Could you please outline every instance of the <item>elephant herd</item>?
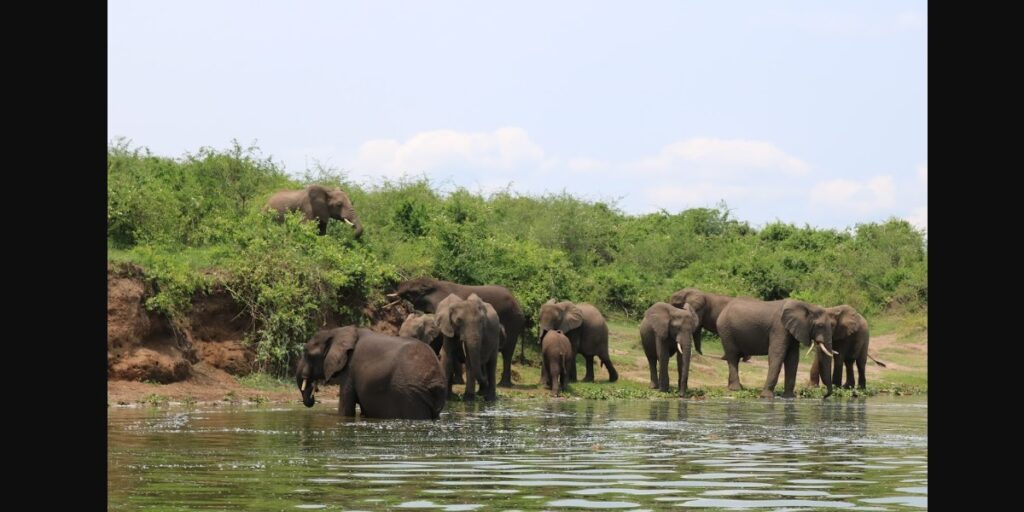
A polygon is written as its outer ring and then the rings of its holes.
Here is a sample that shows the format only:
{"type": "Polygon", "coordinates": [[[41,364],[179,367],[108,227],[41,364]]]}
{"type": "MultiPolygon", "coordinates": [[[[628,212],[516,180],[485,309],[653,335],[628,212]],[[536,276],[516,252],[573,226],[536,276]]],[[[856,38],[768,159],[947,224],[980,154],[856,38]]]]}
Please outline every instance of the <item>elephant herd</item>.
{"type": "MultiPolygon", "coordinates": [[[[525,332],[523,311],[509,290],[500,286],[468,286],[425,277],[402,282],[388,297],[390,306],[407,300],[417,311],[406,316],[397,337],[350,326],[320,331],[307,342],[295,376],[305,405],[312,407],[318,382],[340,384],[339,412],[354,417],[357,403],[365,417],[436,419],[452,395],[452,385],[460,381],[465,368],[465,389],[462,400],[475,400],[478,384],[485,401],[496,401],[496,386],[511,387],[511,361],[517,341],[525,332]],[[504,363],[500,382],[497,378],[498,354],[504,363]]],[[[826,308],[795,299],[763,301],[748,297],[729,297],[687,288],[673,294],[669,303],[657,302],[646,311],[640,326],[640,340],[649,364],[651,387],[669,393],[668,359],[676,355],[679,397],[686,397],[691,347],[701,354],[702,329],[719,334],[729,369],[729,390],[739,390],[738,363],[756,355],[768,355],[769,372],[760,397],[773,398],[780,372],[785,367],[784,398],[793,397],[801,345],[817,352],[811,370],[812,385],[823,379],[830,394],[841,383],[843,366],[847,368],[846,387],[854,387],[853,364],[857,364],[859,388],[864,388],[869,334],[866,319],[848,305],[826,308]]],[[[540,308],[541,382],[556,397],[576,378],[576,355],[582,355],[587,369],[583,381],[594,381],[594,357],[607,369],[610,383],[619,377],[609,356],[608,329],[604,316],[592,305],[552,299],[540,308]]]]}
{"type": "MultiPolygon", "coordinates": [[[[321,330],[308,341],[297,365],[296,378],[305,406],[313,407],[319,382],[340,385],[339,413],[354,417],[357,403],[364,417],[423,419],[437,419],[451,395],[452,384],[465,382],[464,400],[475,400],[477,384],[486,401],[496,400],[496,386],[512,387],[511,364],[516,344],[526,333],[526,319],[517,300],[507,288],[495,285],[471,286],[425,277],[402,282],[388,297],[390,306],[405,301],[418,312],[408,315],[396,337],[352,326],[321,330]],[[502,360],[501,379],[497,380],[498,354],[502,360]]],[[[783,398],[793,398],[801,344],[816,353],[811,369],[811,385],[824,381],[828,397],[841,382],[846,367],[846,388],[854,385],[853,366],[858,367],[857,386],[864,388],[869,335],[866,319],[848,304],[829,308],[793,299],[769,301],[707,293],[693,287],[675,291],[668,302],[656,302],[646,311],[640,326],[640,341],[649,364],[651,387],[669,393],[668,359],[676,355],[679,397],[686,397],[691,347],[700,355],[703,330],[719,335],[729,371],[728,390],[740,390],[738,363],[756,355],[768,355],[768,374],[760,397],[773,398],[781,369],[785,368],[783,398]]],[[[538,344],[541,348],[541,383],[557,397],[568,382],[576,381],[576,355],[583,355],[586,371],[583,381],[594,381],[594,357],[608,370],[609,382],[615,382],[619,376],[609,356],[608,329],[604,316],[594,305],[551,299],[540,307],[538,344]]],[[[302,190],[281,190],[270,197],[265,208],[276,211],[279,222],[287,212],[302,211],[306,219],[319,221],[319,234],[324,235],[330,218],[347,222],[358,238],[364,229],[346,193],[314,184],[302,190]]]]}

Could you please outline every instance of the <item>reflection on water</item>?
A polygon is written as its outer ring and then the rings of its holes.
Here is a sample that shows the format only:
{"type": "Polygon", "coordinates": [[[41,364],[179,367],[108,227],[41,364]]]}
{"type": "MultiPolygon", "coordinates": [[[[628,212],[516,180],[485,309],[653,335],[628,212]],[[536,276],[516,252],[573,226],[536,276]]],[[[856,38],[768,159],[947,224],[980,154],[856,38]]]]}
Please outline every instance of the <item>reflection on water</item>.
{"type": "Polygon", "coordinates": [[[183,411],[124,409],[108,411],[108,506],[114,510],[389,510],[529,510],[560,509],[659,510],[668,507],[704,508],[905,510],[927,508],[927,403],[921,398],[873,398],[868,399],[772,401],[734,400],[704,401],[592,401],[500,402],[494,405],[453,403],[437,422],[340,419],[332,407],[247,408],[183,411]]]}

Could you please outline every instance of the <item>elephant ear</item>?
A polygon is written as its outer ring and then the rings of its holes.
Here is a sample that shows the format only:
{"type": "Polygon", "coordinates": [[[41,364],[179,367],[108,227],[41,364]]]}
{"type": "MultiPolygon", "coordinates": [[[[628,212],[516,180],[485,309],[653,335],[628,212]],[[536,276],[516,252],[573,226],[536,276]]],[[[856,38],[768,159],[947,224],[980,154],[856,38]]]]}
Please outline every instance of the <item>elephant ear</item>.
{"type": "Polygon", "coordinates": [[[444,336],[451,338],[455,338],[455,323],[451,317],[453,313],[452,308],[457,304],[462,301],[458,296],[451,294],[441,302],[436,309],[435,316],[438,328],[444,336]]]}
{"type": "Polygon", "coordinates": [[[564,315],[559,329],[564,332],[570,331],[579,327],[582,325],[583,319],[583,314],[581,309],[575,304],[566,301],[566,302],[561,303],[564,309],[564,315]]]}
{"type": "Polygon", "coordinates": [[[330,213],[328,205],[329,198],[328,193],[323,187],[315,185],[308,187],[307,192],[309,197],[310,207],[314,216],[320,219],[325,220],[330,217],[330,213]]]}
{"type": "Polygon", "coordinates": [[[829,308],[829,313],[835,322],[835,326],[833,332],[833,339],[839,339],[847,338],[856,334],[860,327],[860,324],[856,310],[850,306],[846,305],[842,305],[833,308],[829,308]]]}
{"type": "Polygon", "coordinates": [[[782,316],[783,325],[795,338],[805,345],[810,345],[810,333],[809,310],[806,304],[800,301],[792,300],[788,300],[783,307],[782,316]]]}
{"type": "Polygon", "coordinates": [[[681,309],[683,312],[684,322],[684,326],[689,329],[691,333],[700,328],[700,321],[699,317],[689,303],[685,303],[681,309]]]}
{"type": "Polygon", "coordinates": [[[429,342],[435,339],[440,334],[440,330],[437,324],[436,316],[432,314],[423,315],[423,325],[424,341],[429,342]]]}
{"type": "Polygon", "coordinates": [[[330,346],[323,362],[325,381],[329,382],[339,373],[345,369],[358,338],[357,328],[354,325],[330,330],[329,332],[331,337],[330,342],[330,346]]]}

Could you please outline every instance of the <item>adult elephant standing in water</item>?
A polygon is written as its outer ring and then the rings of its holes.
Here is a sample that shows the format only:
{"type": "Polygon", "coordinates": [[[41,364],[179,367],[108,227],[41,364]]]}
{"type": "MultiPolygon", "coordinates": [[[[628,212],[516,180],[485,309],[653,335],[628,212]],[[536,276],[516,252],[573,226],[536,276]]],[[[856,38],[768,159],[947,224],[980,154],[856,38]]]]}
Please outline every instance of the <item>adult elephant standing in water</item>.
{"type": "Polygon", "coordinates": [[[833,325],[829,314],[823,307],[792,299],[765,301],[746,299],[733,301],[723,309],[717,323],[729,368],[728,389],[734,391],[741,389],[738,373],[738,363],[741,357],[756,355],[769,355],[769,368],[765,384],[760,396],[764,398],[773,398],[781,369],[785,364],[784,398],[795,398],[796,373],[799,360],[800,344],[816,349],[822,371],[822,377],[827,386],[826,398],[832,394],[831,361],[833,354],[833,325]]]}
{"type": "Polygon", "coordinates": [[[296,379],[305,406],[312,407],[315,403],[315,391],[317,382],[340,384],[339,411],[343,416],[353,417],[358,403],[363,417],[376,418],[422,419],[437,419],[447,400],[447,389],[440,362],[429,346],[415,339],[390,336],[353,326],[320,330],[306,343],[303,355],[297,366],[296,379]]]}
{"type": "Polygon", "coordinates": [[[499,349],[502,356],[503,367],[502,376],[497,386],[511,387],[511,365],[516,343],[523,334],[525,325],[525,317],[520,306],[510,291],[505,287],[494,285],[471,286],[430,278],[417,278],[400,283],[394,293],[386,295],[389,301],[407,300],[418,310],[428,313],[436,313],[438,305],[452,293],[465,300],[474,292],[485,302],[489,303],[495,310],[505,331],[505,335],[499,349]]]}

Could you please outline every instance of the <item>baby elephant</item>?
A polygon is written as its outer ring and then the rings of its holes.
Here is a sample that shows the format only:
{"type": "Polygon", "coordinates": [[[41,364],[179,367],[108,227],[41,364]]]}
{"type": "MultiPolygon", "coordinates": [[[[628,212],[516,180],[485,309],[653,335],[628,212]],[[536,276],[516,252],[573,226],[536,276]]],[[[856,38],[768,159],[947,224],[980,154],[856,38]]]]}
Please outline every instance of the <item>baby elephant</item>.
{"type": "Polygon", "coordinates": [[[552,390],[552,396],[559,397],[561,391],[565,390],[568,377],[568,369],[572,362],[572,349],[569,339],[559,330],[549,330],[542,340],[542,382],[545,382],[545,387],[552,390]]]}
{"type": "MultiPolygon", "coordinates": [[[[443,343],[443,339],[436,319],[435,314],[409,313],[400,328],[399,332],[399,336],[417,339],[431,346],[435,353],[440,357],[440,353],[443,343]]],[[[456,367],[452,382],[455,384],[464,384],[463,375],[463,363],[456,363],[456,367]]]]}

